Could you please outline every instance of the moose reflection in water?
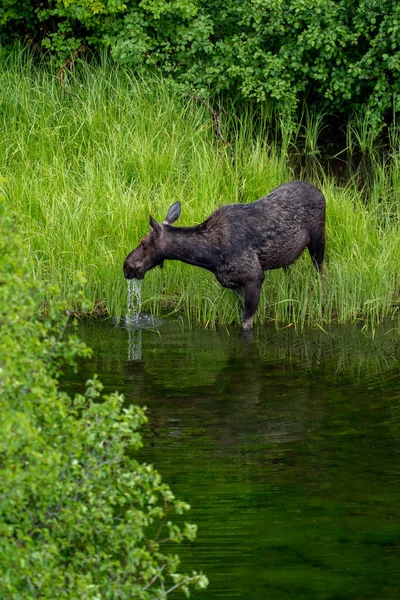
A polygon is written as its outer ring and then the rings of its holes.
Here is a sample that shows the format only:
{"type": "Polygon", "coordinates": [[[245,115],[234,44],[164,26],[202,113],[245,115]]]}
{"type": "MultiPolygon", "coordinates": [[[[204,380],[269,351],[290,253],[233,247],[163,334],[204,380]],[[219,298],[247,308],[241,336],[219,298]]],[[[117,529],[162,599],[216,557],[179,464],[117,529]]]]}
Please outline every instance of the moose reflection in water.
{"type": "Polygon", "coordinates": [[[325,244],[325,199],[320,190],[307,182],[293,181],[278,186],[268,195],[250,204],[231,204],[219,208],[203,223],[190,227],[172,227],[181,214],[181,206],[178,201],[170,207],[164,222],[160,223],[150,216],[151,231],[127,257],[124,263],[124,274],[127,279],[142,279],[147,271],[163,263],[165,259],[179,260],[211,271],[223,287],[241,291],[244,296],[243,329],[252,329],[255,312],[258,306],[265,270],[290,267],[307,247],[315,266],[322,275],[325,244]]]}

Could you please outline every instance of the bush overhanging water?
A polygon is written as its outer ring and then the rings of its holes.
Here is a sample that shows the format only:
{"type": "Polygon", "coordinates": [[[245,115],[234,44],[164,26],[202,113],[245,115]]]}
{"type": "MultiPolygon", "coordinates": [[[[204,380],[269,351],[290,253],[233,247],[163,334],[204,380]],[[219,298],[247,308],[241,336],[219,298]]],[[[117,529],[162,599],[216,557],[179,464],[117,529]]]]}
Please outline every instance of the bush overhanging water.
{"type": "Polygon", "coordinates": [[[206,587],[208,581],[202,574],[181,575],[177,573],[179,558],[165,550],[162,541],[179,542],[196,537],[195,525],[174,525],[172,514],[184,514],[189,505],[177,500],[152,466],[135,461],[134,453],[142,445],[138,427],[145,421],[143,410],[134,405],[124,408],[123,397],[117,394],[101,395],[102,386],[96,377],[87,382],[85,393],[71,397],[60,391],[57,380],[63,367],[75,364],[80,357],[88,355],[89,350],[72,335],[64,336],[68,320],[64,302],[50,303],[45,315],[39,315],[37,306],[42,292],[32,276],[25,248],[15,234],[16,226],[5,216],[4,203],[0,198],[0,304],[2,311],[0,338],[0,595],[3,600],[23,600],[64,598],[149,600],[165,598],[173,588],[206,587]]]}

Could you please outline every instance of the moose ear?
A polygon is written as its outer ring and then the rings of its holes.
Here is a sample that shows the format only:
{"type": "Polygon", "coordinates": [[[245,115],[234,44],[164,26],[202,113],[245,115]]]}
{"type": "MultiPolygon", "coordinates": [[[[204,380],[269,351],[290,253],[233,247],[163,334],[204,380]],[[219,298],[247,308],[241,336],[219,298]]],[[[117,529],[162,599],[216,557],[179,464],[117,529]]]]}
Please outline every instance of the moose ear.
{"type": "Polygon", "coordinates": [[[161,231],[161,227],[159,223],[150,215],[149,220],[150,225],[154,232],[158,233],[161,231]]]}
{"type": "Polygon", "coordinates": [[[166,217],[164,222],[171,225],[173,223],[178,219],[181,213],[181,205],[179,201],[173,204],[169,209],[166,217]]]}

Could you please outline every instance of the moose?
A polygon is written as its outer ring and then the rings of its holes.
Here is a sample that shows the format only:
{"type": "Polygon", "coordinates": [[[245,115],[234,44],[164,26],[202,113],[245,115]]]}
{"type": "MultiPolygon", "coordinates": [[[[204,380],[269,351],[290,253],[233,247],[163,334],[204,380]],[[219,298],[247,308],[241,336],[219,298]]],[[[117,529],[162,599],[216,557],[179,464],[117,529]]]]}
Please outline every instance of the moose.
{"type": "Polygon", "coordinates": [[[322,275],[325,246],[325,199],[321,191],[310,183],[292,180],[277,187],[266,196],[249,204],[229,204],[216,209],[207,220],[198,225],[187,227],[172,226],[181,214],[180,201],[171,205],[164,221],[160,223],[150,216],[150,231],[124,261],[123,270],[126,279],[143,279],[147,271],[157,266],[162,266],[165,259],[177,260],[210,270],[223,287],[241,291],[244,297],[244,305],[242,326],[244,330],[252,330],[254,317],[258,304],[265,271],[280,268],[288,269],[307,247],[316,270],[322,275]]]}

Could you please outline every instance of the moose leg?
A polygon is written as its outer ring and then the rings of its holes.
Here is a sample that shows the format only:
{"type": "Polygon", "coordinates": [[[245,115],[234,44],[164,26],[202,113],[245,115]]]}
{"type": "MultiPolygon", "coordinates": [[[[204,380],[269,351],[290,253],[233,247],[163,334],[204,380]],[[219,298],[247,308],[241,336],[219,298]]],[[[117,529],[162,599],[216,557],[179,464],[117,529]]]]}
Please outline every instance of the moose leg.
{"type": "Polygon", "coordinates": [[[320,275],[323,275],[323,266],[325,247],[325,236],[323,231],[322,233],[312,234],[308,248],[309,252],[315,268],[319,271],[320,275]]]}
{"type": "Polygon", "coordinates": [[[253,325],[253,318],[259,303],[262,281],[252,281],[243,286],[244,300],[243,320],[242,327],[244,330],[248,330],[252,329],[253,325]]]}

